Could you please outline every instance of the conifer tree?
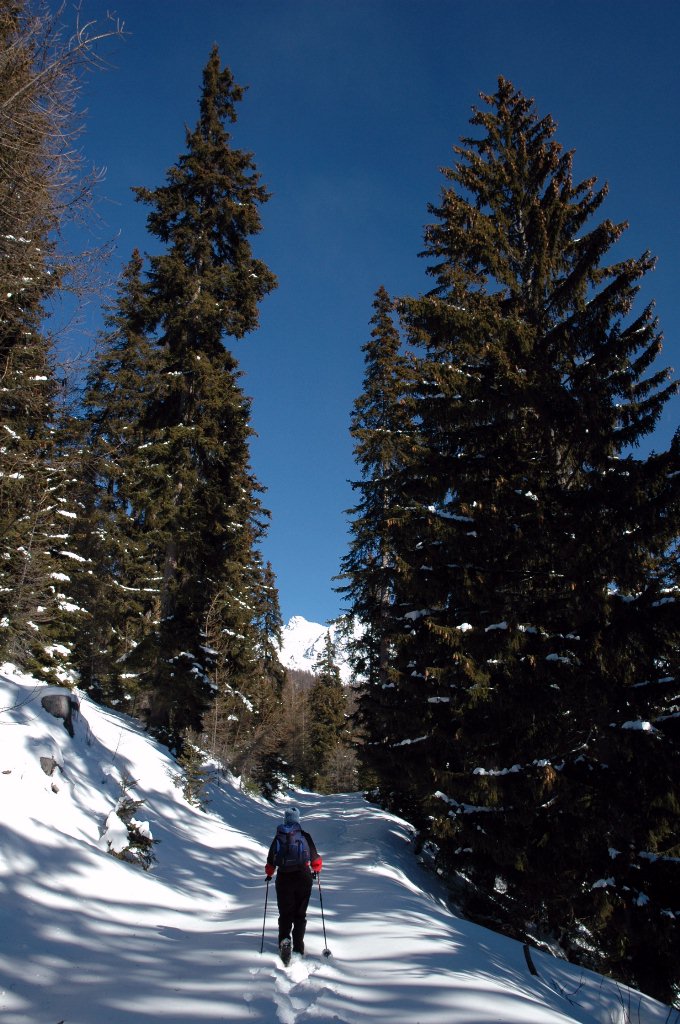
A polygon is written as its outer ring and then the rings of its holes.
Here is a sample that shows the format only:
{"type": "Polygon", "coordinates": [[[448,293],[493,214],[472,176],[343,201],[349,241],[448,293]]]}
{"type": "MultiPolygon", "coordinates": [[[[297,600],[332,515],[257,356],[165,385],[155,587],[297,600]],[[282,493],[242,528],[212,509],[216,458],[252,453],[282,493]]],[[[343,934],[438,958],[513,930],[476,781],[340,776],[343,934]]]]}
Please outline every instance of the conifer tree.
{"type": "Polygon", "coordinates": [[[78,549],[86,560],[81,579],[81,602],[87,610],[87,624],[78,632],[77,661],[82,686],[109,703],[125,699],[128,711],[136,712],[134,675],[126,670],[126,659],[145,635],[145,623],[153,619],[159,586],[149,531],[149,498],[144,489],[146,478],[147,413],[160,367],[157,347],[147,334],[148,308],[143,277],[143,259],[137,250],[121,275],[116,302],[110,310],[87,375],[82,402],[85,422],[78,549]]]}
{"type": "Polygon", "coordinates": [[[275,793],[284,774],[282,758],[284,728],[281,705],[285,674],[278,657],[281,623],[276,582],[271,565],[262,566],[259,553],[255,552],[242,577],[239,599],[235,606],[240,615],[238,620],[232,615],[227,629],[224,622],[224,606],[228,605],[229,593],[218,591],[212,603],[206,623],[206,636],[214,661],[213,680],[217,694],[214,710],[207,723],[206,738],[208,745],[233,772],[257,786],[268,797],[275,793]]]}
{"type": "Polygon", "coordinates": [[[201,719],[211,697],[215,651],[206,643],[206,618],[219,592],[222,638],[233,637],[234,656],[239,657],[244,641],[243,620],[256,614],[246,580],[263,527],[258,485],[249,467],[250,404],[240,388],[237,360],[224,344],[225,338],[241,338],[258,325],[258,303],[275,285],[274,275],[251,252],[250,237],[261,230],[259,208],[268,198],[250,154],[234,147],[226,124],[236,121],[236,107],[244,92],[227,68],[221,69],[216,46],[204,70],[199,121],[186,135],[186,151],[167,174],[166,184],[154,189],[136,188],[137,198],[150,206],[148,229],[166,248],[152,257],[146,290],[150,330],[156,333],[162,365],[147,412],[148,436],[144,490],[149,531],[154,536],[159,582],[157,623],[136,649],[133,660],[150,695],[149,725],[178,747],[185,728],[200,729],[201,719]]]}
{"type": "Polygon", "coordinates": [[[48,589],[41,583],[49,573],[49,563],[44,551],[44,531],[53,520],[53,506],[44,462],[51,444],[50,428],[55,388],[48,341],[40,331],[45,302],[57,284],[47,270],[52,247],[44,244],[54,223],[52,205],[44,201],[45,139],[50,129],[47,117],[33,110],[33,98],[24,92],[31,79],[34,54],[30,39],[22,35],[22,4],[9,4],[0,16],[0,42],[6,57],[0,70],[0,252],[3,266],[3,284],[0,297],[0,418],[2,434],[0,448],[0,643],[3,654],[26,660],[33,646],[36,611],[48,589]],[[26,98],[11,101],[17,93],[26,98]]]}
{"type": "Polygon", "coordinates": [[[393,520],[399,515],[399,480],[411,452],[413,431],[407,399],[408,378],[406,358],[400,353],[401,339],[392,319],[393,304],[385,288],[381,286],[375,295],[372,337],[364,346],[365,370],[363,392],[355,403],[351,423],[351,433],[355,441],[355,458],[362,471],[363,479],[352,486],[361,493],[358,505],[351,510],[353,538],[349,553],[343,560],[343,573],[348,582],[339,588],[350,599],[354,613],[360,616],[364,629],[355,649],[355,669],[372,685],[386,682],[386,659],[383,636],[389,631],[387,625],[394,592],[395,558],[389,543],[393,520]]]}
{"type": "Polygon", "coordinates": [[[79,24],[67,39],[60,15],[20,0],[11,0],[0,9],[0,257],[4,282],[0,295],[0,652],[53,679],[59,663],[54,642],[54,627],[66,605],[62,584],[69,581],[60,556],[66,516],[75,515],[65,492],[70,478],[56,442],[61,413],[51,339],[43,328],[46,309],[57,291],[66,287],[77,260],[58,250],[55,240],[60,225],[86,205],[92,184],[81,172],[80,159],[73,140],[80,126],[76,105],[81,73],[87,64],[96,64],[93,44],[119,32],[117,26],[102,33],[79,24]]]}
{"type": "Polygon", "coordinates": [[[362,393],[354,404],[351,425],[356,460],[363,478],[352,485],[361,495],[358,504],[348,512],[352,517],[352,539],[348,554],[343,558],[340,592],[346,595],[351,611],[345,622],[354,671],[361,684],[357,720],[371,737],[370,745],[359,749],[372,770],[383,776],[391,793],[391,804],[403,811],[404,805],[394,792],[395,783],[410,789],[418,774],[404,772],[395,777],[391,767],[394,760],[393,743],[401,741],[411,713],[402,693],[397,693],[389,670],[401,612],[395,601],[398,589],[400,530],[405,519],[404,482],[417,451],[418,442],[412,402],[413,381],[410,360],[401,352],[401,337],[394,320],[394,304],[383,285],[376,292],[370,340],[364,345],[365,369],[362,393]],[[352,628],[357,619],[361,625],[359,631],[352,628]]]}
{"type": "Polygon", "coordinates": [[[676,384],[654,365],[662,342],[652,306],[632,312],[641,281],[655,263],[649,254],[605,262],[626,225],[592,221],[607,195],[592,179],[574,183],[571,155],[554,140],[555,123],[504,80],[471,119],[481,136],[462,140],[425,237],[433,292],[400,303],[403,327],[419,353],[413,395],[422,451],[404,479],[395,602],[403,618],[393,640],[395,688],[413,723],[394,744],[393,778],[404,771],[404,753],[418,753],[420,781],[406,810],[437,839],[441,867],[468,880],[468,909],[523,937],[529,928],[558,936],[574,956],[589,957],[579,943],[584,934],[606,959],[595,963],[665,999],[677,983],[677,924],[666,916],[659,877],[672,878],[680,821],[672,780],[678,772],[678,744],[673,732],[673,664],[678,647],[677,586],[670,573],[678,531],[678,438],[668,451],[642,460],[630,452],[651,431],[676,384]],[[651,956],[647,939],[655,927],[658,937],[651,956]]]}
{"type": "Polygon", "coordinates": [[[261,565],[261,559],[256,555],[256,565],[259,569],[259,600],[257,604],[256,623],[259,638],[258,653],[264,673],[275,681],[280,693],[285,680],[285,672],[279,659],[282,640],[283,619],[281,614],[277,582],[271,562],[261,565]]]}
{"type": "Polygon", "coordinates": [[[309,708],[310,718],[309,735],[310,739],[306,773],[309,784],[325,789],[321,780],[338,748],[342,744],[345,737],[347,704],[344,689],[337,664],[337,652],[329,631],[327,632],[324,647],[316,662],[315,669],[316,679],[309,696],[309,708]]]}

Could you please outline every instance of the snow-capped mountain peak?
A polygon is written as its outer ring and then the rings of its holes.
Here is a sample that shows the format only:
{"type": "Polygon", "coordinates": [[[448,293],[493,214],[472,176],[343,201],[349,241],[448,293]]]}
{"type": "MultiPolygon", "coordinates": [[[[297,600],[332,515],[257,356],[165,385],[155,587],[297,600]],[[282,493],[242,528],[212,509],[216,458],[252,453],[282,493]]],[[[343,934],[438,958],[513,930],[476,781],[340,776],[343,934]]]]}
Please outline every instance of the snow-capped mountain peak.
{"type": "Polygon", "coordinates": [[[281,662],[285,667],[296,670],[314,672],[317,659],[323,651],[327,634],[330,633],[331,639],[337,646],[337,663],[343,683],[349,683],[351,679],[351,672],[344,643],[340,638],[338,626],[333,624],[324,625],[309,621],[301,616],[293,616],[282,629],[281,662]]]}

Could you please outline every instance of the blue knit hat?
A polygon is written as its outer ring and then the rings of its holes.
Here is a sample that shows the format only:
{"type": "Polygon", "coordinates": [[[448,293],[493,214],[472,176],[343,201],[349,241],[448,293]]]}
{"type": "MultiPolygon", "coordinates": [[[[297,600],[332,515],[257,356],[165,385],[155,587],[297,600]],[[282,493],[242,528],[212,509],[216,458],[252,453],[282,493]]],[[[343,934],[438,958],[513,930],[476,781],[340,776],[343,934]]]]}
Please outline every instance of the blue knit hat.
{"type": "Polygon", "coordinates": [[[300,812],[296,806],[287,807],[284,813],[284,824],[288,825],[295,824],[300,824],[300,812]]]}

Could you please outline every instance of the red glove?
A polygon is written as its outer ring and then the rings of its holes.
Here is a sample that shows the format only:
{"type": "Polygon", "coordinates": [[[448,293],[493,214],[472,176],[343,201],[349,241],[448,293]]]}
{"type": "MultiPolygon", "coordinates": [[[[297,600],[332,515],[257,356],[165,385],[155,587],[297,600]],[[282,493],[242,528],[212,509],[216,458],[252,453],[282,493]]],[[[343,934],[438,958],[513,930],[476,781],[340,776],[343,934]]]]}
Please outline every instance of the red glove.
{"type": "Polygon", "coordinates": [[[322,857],[318,857],[311,862],[311,868],[313,873],[316,874],[320,873],[322,866],[322,857]]]}
{"type": "Polygon", "coordinates": [[[265,873],[267,878],[271,878],[275,873],[275,866],[271,864],[267,863],[265,866],[265,873]]]}

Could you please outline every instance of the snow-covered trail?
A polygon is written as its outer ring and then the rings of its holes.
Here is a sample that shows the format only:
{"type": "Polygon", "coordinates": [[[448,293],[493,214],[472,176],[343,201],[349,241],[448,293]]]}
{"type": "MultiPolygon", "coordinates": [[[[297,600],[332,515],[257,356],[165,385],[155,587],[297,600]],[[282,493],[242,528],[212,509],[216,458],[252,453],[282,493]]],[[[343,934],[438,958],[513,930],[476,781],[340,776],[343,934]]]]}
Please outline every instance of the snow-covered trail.
{"type": "MultiPolygon", "coordinates": [[[[409,826],[352,795],[293,794],[324,859],[321,886],[330,959],[321,956],[324,945],[318,887],[313,890],[306,941],[309,956],[284,970],[276,954],[276,905],[274,887],[270,885],[264,952],[260,954],[265,894],[264,859],[282,809],[242,792],[232,779],[214,790],[207,814],[188,805],[173,781],[177,771],[170,757],[129,719],[84,700],[73,740],[41,707],[35,684],[7,668],[0,684],[0,1020],[6,1024],[213,1024],[224,1021],[257,1024],[391,1024],[402,1019],[414,1024],[567,1024],[624,1024],[627,994],[608,981],[541,954],[534,954],[540,977],[530,976],[520,944],[458,919],[446,907],[438,881],[415,862],[409,847],[409,826]],[[157,864],[149,873],[109,856],[101,847],[102,827],[121,790],[117,780],[126,775],[135,780],[134,795],[146,802],[138,817],[148,818],[157,845],[157,864]],[[41,755],[53,756],[64,770],[49,778],[39,767],[41,755]]],[[[639,1024],[668,1022],[668,1009],[634,993],[631,1019],[639,1024]]]]}

